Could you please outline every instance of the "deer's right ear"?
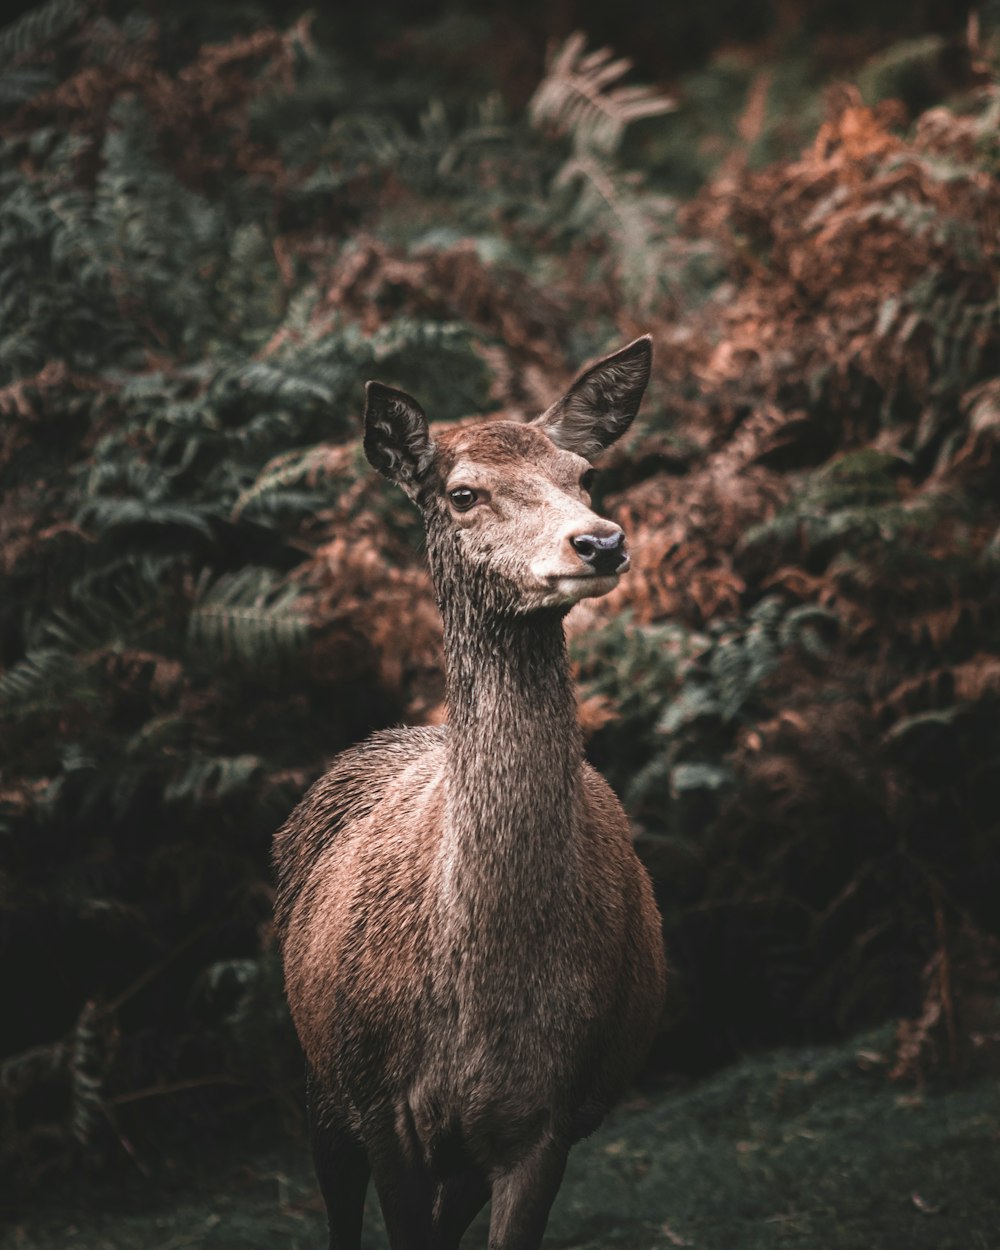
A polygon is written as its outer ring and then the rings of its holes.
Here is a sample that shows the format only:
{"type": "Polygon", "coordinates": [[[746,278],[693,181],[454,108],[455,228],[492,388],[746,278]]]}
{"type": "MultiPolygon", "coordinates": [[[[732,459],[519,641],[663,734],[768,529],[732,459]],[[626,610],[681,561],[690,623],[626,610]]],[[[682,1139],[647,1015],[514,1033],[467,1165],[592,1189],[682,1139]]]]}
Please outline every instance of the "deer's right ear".
{"type": "Polygon", "coordinates": [[[612,354],[601,359],[576,378],[567,393],[531,424],[541,429],[557,447],[574,452],[590,460],[624,434],[636,415],[650,376],[652,356],[652,338],[645,335],[612,354]]]}
{"type": "Polygon", "coordinates": [[[366,385],[366,402],[364,418],[364,449],[369,462],[380,473],[403,488],[411,498],[415,496],[433,458],[434,445],[430,438],[427,419],[421,407],[406,393],[370,380],[366,385]]]}

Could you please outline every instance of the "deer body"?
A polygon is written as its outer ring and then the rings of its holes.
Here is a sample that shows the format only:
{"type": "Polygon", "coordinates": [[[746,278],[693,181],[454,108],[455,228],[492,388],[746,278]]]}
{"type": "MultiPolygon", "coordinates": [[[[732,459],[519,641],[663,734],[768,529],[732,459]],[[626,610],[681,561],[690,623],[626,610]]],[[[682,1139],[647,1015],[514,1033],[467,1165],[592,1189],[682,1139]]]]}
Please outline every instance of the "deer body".
{"type": "Polygon", "coordinates": [[[374,1177],[393,1250],[454,1249],[475,1213],[492,1197],[490,1250],[531,1250],[539,1244],[570,1146],[596,1126],[641,1063],[660,1012],[664,973],[660,925],[648,878],[634,854],[624,813],[608,786],[584,761],[561,620],[576,599],[610,589],[627,560],[621,530],[591,513],[578,484],[585,460],[573,447],[593,453],[627,428],[649,375],[649,342],[641,340],[591,369],[535,427],[502,422],[450,431],[432,444],[420,410],[402,393],[369,386],[366,445],[371,460],[413,494],[424,512],[432,571],[444,621],[449,721],[443,728],[384,731],[338,758],[277,835],[278,913],[289,1001],[310,1070],[310,1107],[317,1167],[330,1218],[332,1250],[357,1250],[369,1169],[374,1177]]]}

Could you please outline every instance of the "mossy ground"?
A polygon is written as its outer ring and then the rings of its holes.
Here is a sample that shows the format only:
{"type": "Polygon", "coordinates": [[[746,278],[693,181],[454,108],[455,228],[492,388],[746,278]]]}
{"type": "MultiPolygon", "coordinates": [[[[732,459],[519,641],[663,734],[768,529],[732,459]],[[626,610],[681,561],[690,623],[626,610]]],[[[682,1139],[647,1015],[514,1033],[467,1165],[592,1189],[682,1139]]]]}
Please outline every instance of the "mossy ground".
{"type": "MultiPolygon", "coordinates": [[[[651,1095],[620,1108],[596,1136],[576,1148],[551,1219],[546,1244],[564,1250],[667,1250],[670,1246],[750,1250],[1000,1250],[1000,1085],[993,1077],[935,1083],[921,1093],[889,1083],[876,1055],[888,1048],[884,1032],[840,1048],[786,1051],[746,1060],[689,1089],[651,1095]]],[[[214,1170],[190,1172],[178,1187],[150,1188],[144,1206],[135,1199],[99,1209],[94,1201],[61,1210],[49,1204],[20,1212],[0,1246],[28,1250],[304,1250],[325,1246],[325,1221],[304,1144],[292,1143],[265,1153],[257,1150],[214,1170]]],[[[365,1246],[372,1250],[386,1245],[376,1210],[371,1202],[365,1246]]],[[[479,1220],[465,1241],[470,1248],[485,1246],[485,1220],[479,1220]]]]}

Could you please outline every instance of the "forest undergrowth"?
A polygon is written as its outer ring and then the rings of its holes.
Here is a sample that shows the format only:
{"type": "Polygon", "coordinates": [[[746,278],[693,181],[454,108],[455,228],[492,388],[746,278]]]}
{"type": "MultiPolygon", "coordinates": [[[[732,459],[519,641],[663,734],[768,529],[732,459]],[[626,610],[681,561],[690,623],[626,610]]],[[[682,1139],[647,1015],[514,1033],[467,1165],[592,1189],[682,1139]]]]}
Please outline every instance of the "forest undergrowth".
{"type": "Polygon", "coordinates": [[[415,511],[367,468],[358,440],[363,381],[372,376],[415,393],[435,421],[536,415],[588,359],[644,331],[655,338],[654,382],[637,426],[601,463],[596,503],[628,530],[635,567],[616,592],[567,618],[590,757],[622,794],[662,907],[675,987],[656,1056],[659,1067],[698,1072],[753,1047],[842,1036],[878,1021],[898,1021],[890,1075],[903,1083],[996,1060],[1000,963],[1000,88],[989,28],[875,51],[832,87],[797,87],[798,129],[789,119],[789,79],[770,65],[720,58],[668,91],[636,84],[625,63],[578,35],[556,43],[526,102],[495,72],[492,92],[427,88],[396,59],[421,46],[402,38],[389,74],[347,55],[311,21],[234,30],[214,43],[139,9],[50,0],[0,32],[0,744],[0,1169],[36,1181],[85,1160],[145,1168],[163,1117],[265,1104],[276,1118],[294,1118],[298,1078],[270,925],[269,838],[327,759],[377,726],[441,719],[440,634],[415,511]],[[703,134],[710,79],[728,92],[714,133],[703,134]]]}

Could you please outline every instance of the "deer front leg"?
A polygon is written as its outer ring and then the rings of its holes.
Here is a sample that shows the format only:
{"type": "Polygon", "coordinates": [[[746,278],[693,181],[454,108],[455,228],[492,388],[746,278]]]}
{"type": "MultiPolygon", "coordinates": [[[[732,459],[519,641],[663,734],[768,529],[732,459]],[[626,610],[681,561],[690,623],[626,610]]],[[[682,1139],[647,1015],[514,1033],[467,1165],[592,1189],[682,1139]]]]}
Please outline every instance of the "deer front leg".
{"type": "Polygon", "coordinates": [[[550,1140],[541,1143],[517,1166],[495,1180],[492,1190],[492,1209],[490,1225],[489,1250],[536,1250],[540,1247],[550,1210],[563,1176],[569,1148],[561,1143],[550,1140]]]}

